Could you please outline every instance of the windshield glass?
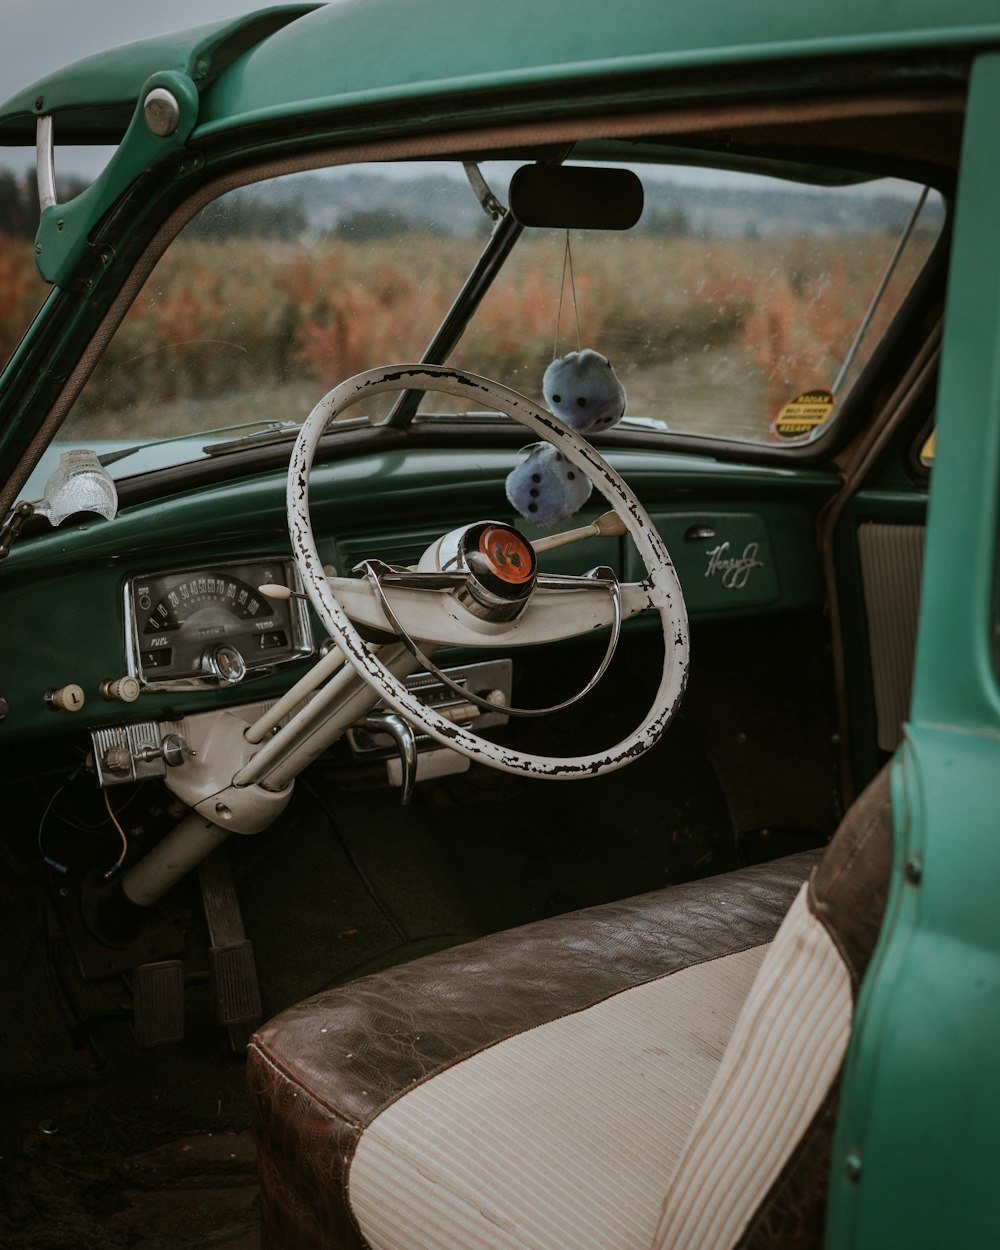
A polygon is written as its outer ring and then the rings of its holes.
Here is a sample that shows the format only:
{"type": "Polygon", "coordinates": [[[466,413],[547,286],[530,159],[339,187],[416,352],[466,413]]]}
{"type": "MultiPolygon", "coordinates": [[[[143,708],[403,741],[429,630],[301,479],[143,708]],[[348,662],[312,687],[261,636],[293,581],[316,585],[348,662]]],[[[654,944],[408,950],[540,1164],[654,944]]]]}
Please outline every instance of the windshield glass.
{"type": "MultiPolygon", "coordinates": [[[[587,346],[608,357],[627,391],[626,417],[674,434],[796,445],[821,437],[917,276],[944,221],[942,201],[918,186],[885,180],[844,187],[819,186],[729,172],[634,163],[645,194],[642,215],[629,231],[526,228],[452,349],[449,361],[542,399],[541,376],[552,357],[587,346]]],[[[494,230],[460,162],[412,163],[341,167],[287,176],[234,191],[207,206],[180,234],[147,281],[65,423],[55,448],[84,444],[104,453],[158,443],[159,450],[114,460],[114,476],[199,457],[205,444],[281,423],[301,422],[328,387],[363,369],[421,358],[494,230]]],[[[480,167],[491,190],[504,202],[515,162],[480,167]]],[[[397,397],[387,396],[347,415],[382,419],[397,397]]],[[[420,415],[448,410],[448,400],[435,394],[424,398],[420,415]]]]}
{"type": "Polygon", "coordinates": [[[885,179],[858,187],[808,187],[757,176],[634,165],[645,187],[645,209],[636,227],[627,232],[572,232],[526,233],[465,336],[460,350],[463,364],[481,365],[534,397],[548,360],[584,345],[607,355],[627,390],[627,414],[661,423],[675,433],[762,443],[803,443],[820,433],[850,389],[924,265],[944,220],[940,197],[908,184],[885,179]],[[823,423],[806,430],[785,411],[799,398],[826,393],[823,423]]]}

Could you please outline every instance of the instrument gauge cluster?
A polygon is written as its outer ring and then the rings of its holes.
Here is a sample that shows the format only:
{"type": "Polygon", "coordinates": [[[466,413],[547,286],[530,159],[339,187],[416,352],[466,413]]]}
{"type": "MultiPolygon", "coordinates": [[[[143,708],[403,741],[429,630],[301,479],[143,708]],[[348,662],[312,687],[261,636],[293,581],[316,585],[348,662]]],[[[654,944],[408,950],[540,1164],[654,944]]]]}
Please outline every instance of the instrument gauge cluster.
{"type": "Polygon", "coordinates": [[[147,687],[176,690],[234,685],[248,677],[261,675],[314,653],[312,638],[304,598],[277,600],[262,595],[257,587],[267,583],[283,585],[301,594],[300,582],[293,560],[281,557],[132,576],[125,585],[127,634],[126,643],[129,671],[147,687]]]}

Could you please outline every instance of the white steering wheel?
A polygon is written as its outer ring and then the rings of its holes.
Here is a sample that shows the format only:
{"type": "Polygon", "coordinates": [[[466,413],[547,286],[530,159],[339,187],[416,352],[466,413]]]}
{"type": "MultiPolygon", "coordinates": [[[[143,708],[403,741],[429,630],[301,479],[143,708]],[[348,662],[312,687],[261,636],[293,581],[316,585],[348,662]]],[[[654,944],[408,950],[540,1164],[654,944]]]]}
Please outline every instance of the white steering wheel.
{"type": "MultiPolygon", "coordinates": [[[[487,379],[442,366],[401,363],[360,373],[330,390],[305,421],[292,452],[287,483],[287,515],[293,555],[309,597],[322,622],[358,675],[417,730],[473,759],[510,773],[560,779],[597,775],[622,767],[650,749],[668,727],[683,694],[688,668],[688,624],[682,593],[671,559],[657,531],[633,492],[584,438],[519,393],[487,379]],[[505,413],[557,447],[567,461],[584,472],[615,510],[631,536],[648,573],[644,581],[620,586],[620,616],[626,618],[648,609],[659,613],[664,643],[664,659],[659,685],[643,721],[616,745],[592,755],[561,758],[523,753],[487,740],[435,712],[395,677],[363,640],[353,621],[386,633],[398,624],[428,649],[441,645],[504,648],[564,639],[612,624],[616,613],[606,583],[580,578],[534,578],[515,620],[491,620],[469,611],[458,588],[460,574],[432,570],[384,580],[383,592],[391,604],[392,622],[369,578],[327,577],[315,543],[308,502],[309,479],[316,448],[329,423],[358,401],[380,393],[411,389],[444,392],[505,413]]],[[[529,545],[512,530],[500,525],[505,541],[522,551],[529,545]]]]}

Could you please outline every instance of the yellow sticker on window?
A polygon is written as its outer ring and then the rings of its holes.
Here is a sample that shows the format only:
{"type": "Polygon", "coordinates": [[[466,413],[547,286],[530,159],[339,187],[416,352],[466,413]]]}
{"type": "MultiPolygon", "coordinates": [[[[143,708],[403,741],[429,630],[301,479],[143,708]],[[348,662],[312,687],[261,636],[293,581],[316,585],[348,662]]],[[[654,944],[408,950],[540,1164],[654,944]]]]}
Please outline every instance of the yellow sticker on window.
{"type": "Polygon", "coordinates": [[[831,391],[824,389],[817,389],[803,393],[785,405],[778,414],[774,423],[774,432],[783,438],[792,438],[811,433],[828,419],[835,403],[834,395],[831,391]]]}

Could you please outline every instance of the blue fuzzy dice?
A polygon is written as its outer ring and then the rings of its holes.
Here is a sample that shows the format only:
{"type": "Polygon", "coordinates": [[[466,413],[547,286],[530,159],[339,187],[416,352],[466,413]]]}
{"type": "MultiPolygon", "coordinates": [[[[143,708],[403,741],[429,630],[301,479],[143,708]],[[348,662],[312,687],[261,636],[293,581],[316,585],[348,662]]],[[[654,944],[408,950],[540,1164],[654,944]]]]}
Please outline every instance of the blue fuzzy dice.
{"type": "Polygon", "coordinates": [[[537,443],[528,448],[528,457],[516,467],[506,480],[506,493],[511,504],[521,515],[542,527],[550,526],[576,512],[588,498],[592,488],[589,480],[582,471],[572,464],[550,443],[537,443]]]}
{"type": "Polygon", "coordinates": [[[616,424],[624,414],[626,403],[625,391],[607,358],[592,349],[583,349],[552,361],[543,375],[543,393],[550,410],[578,433],[601,432],[616,424]]]}
{"type": "MultiPolygon", "coordinates": [[[[625,391],[606,357],[590,348],[553,360],[543,376],[543,394],[551,412],[580,434],[608,429],[620,420],[625,410],[625,391]]],[[[506,491],[509,502],[521,515],[542,527],[551,526],[573,514],[587,501],[592,489],[590,481],[551,444],[539,443],[527,448],[527,458],[518,465],[507,478],[506,491]]]]}

